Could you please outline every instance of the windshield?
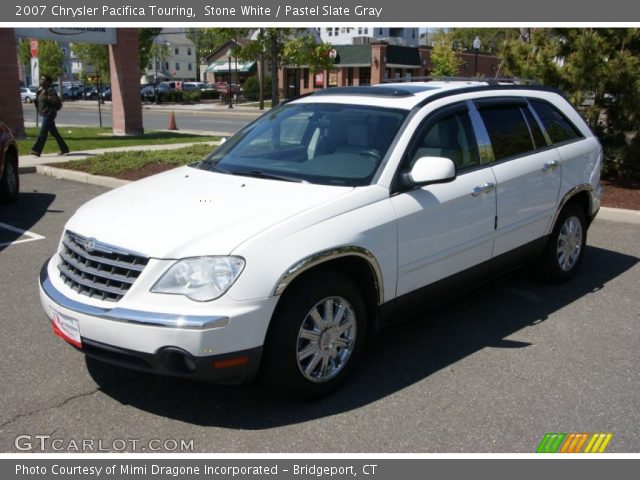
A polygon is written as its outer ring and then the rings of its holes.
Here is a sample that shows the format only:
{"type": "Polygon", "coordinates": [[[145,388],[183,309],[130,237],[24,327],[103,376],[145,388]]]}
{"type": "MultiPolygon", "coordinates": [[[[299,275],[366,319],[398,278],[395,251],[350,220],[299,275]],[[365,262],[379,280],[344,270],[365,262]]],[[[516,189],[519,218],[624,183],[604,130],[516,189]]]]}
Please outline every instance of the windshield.
{"type": "Polygon", "coordinates": [[[224,173],[333,185],[358,186],[369,184],[391,144],[407,114],[407,111],[367,106],[335,104],[289,104],[266,115],[233,137],[201,162],[195,163],[192,167],[224,173]]]}

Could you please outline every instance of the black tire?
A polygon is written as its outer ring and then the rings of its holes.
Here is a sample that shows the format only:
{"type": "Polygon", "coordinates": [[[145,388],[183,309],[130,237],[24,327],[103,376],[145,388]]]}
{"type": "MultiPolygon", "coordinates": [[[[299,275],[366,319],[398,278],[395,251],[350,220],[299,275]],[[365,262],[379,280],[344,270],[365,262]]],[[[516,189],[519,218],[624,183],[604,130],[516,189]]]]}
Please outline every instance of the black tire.
{"type": "Polygon", "coordinates": [[[261,378],[272,387],[298,400],[313,400],[327,395],[342,383],[353,368],[361,354],[365,343],[367,323],[366,314],[367,310],[360,290],[349,277],[339,272],[325,271],[312,275],[291,286],[285,293],[275,313],[266,339],[261,378]],[[335,318],[344,306],[344,312],[336,322],[342,329],[352,323],[356,331],[350,329],[341,335],[337,324],[317,333],[318,341],[314,342],[300,335],[311,333],[310,328],[318,325],[311,314],[314,309],[325,318],[327,300],[332,301],[331,310],[335,318]],[[300,361],[299,354],[303,357],[305,349],[316,350],[300,361]],[[349,343],[352,339],[351,348],[337,346],[338,342],[349,343]],[[303,368],[311,369],[307,374],[303,373],[303,368]],[[312,369],[314,361],[318,362],[316,367],[312,369]],[[316,360],[317,354],[322,359],[316,360]]]}
{"type": "Polygon", "coordinates": [[[567,281],[575,275],[583,261],[587,238],[587,224],[585,212],[578,203],[573,202],[566,205],[559,215],[546,245],[538,260],[534,264],[534,270],[540,279],[550,283],[561,283],[567,281]],[[579,244],[578,252],[571,246],[579,244]],[[566,253],[573,250],[573,255],[566,253]],[[568,237],[570,241],[566,242],[568,237]]]}
{"type": "Polygon", "coordinates": [[[19,193],[19,176],[16,155],[8,151],[5,156],[3,173],[0,179],[0,202],[5,203],[11,203],[17,200],[19,193]]]}

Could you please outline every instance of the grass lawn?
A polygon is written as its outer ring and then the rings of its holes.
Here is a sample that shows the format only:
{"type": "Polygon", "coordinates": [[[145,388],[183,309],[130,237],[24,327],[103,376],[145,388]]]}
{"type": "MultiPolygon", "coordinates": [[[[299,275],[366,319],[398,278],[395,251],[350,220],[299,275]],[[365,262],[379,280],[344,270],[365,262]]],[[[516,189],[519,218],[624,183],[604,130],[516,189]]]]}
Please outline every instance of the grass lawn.
{"type": "MultiPolygon", "coordinates": [[[[141,136],[113,136],[111,128],[83,127],[58,127],[59,131],[72,152],[103,148],[134,146],[157,144],[166,144],[185,143],[218,140],[219,137],[159,131],[150,131],[141,136]]],[[[27,139],[18,140],[19,154],[28,155],[39,133],[39,129],[32,127],[26,129],[27,139]]],[[[57,142],[49,135],[43,153],[54,153],[59,151],[57,142]]]]}
{"type": "Polygon", "coordinates": [[[192,145],[192,146],[171,150],[111,152],[84,159],[55,164],[52,166],[85,172],[96,175],[100,175],[133,180],[199,160],[212,151],[216,147],[209,145],[192,145]]]}

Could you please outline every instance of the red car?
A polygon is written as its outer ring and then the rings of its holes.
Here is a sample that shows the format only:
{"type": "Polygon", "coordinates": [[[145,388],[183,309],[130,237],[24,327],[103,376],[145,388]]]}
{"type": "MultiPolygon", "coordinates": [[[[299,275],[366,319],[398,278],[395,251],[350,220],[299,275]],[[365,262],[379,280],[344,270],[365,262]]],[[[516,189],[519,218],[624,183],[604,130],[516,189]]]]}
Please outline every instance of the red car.
{"type": "Polygon", "coordinates": [[[4,123],[0,122],[0,202],[5,203],[9,203],[17,200],[19,192],[18,155],[18,151],[14,136],[11,131],[4,123]]]}

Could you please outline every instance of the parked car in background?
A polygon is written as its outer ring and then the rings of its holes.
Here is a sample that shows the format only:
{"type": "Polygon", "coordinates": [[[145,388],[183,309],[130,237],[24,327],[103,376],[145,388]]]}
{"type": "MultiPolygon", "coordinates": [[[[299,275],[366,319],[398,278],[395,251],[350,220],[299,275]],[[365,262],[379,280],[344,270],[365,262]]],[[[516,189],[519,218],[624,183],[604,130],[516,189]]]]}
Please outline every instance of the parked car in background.
{"type": "MultiPolygon", "coordinates": [[[[141,100],[150,102],[151,101],[155,101],[155,90],[153,84],[148,84],[141,87],[141,100]]],[[[172,91],[169,85],[164,83],[160,83],[157,87],[158,95],[158,100],[161,102],[166,94],[172,91]]]]}
{"type": "Polygon", "coordinates": [[[175,81],[167,81],[159,83],[159,86],[162,85],[165,87],[162,87],[168,89],[168,91],[172,91],[176,90],[177,84],[177,82],[175,81]]]}
{"type": "Polygon", "coordinates": [[[183,82],[182,87],[183,91],[200,91],[204,90],[207,84],[203,82],[183,82]]]}
{"type": "MultiPolygon", "coordinates": [[[[542,278],[552,283],[567,281],[578,272],[586,251],[587,230],[600,208],[603,153],[599,140],[569,102],[555,89],[469,80],[421,82],[327,89],[289,102],[250,124],[202,160],[107,192],[81,207],[66,224],[56,253],[44,264],[40,278],[40,300],[56,334],[90,357],[144,371],[223,383],[244,383],[259,373],[270,384],[297,398],[313,399],[337,389],[356,365],[370,333],[521,265],[531,264],[542,278]]],[[[483,312],[467,312],[481,323],[483,312]]],[[[492,289],[486,289],[487,305],[492,303],[492,289]]]]}
{"type": "Polygon", "coordinates": [[[105,87],[101,92],[100,94],[100,98],[104,101],[110,101],[112,98],[112,93],[110,85],[109,87],[105,87]]]}
{"type": "Polygon", "coordinates": [[[35,101],[37,94],[37,89],[34,87],[22,87],[20,88],[21,92],[21,98],[22,102],[29,103],[31,103],[35,101]]]}
{"type": "MultiPolygon", "coordinates": [[[[85,89],[83,96],[85,100],[95,100],[97,99],[99,94],[97,86],[93,86],[85,89]]],[[[110,85],[101,85],[100,88],[100,92],[104,92],[105,90],[110,89],[110,85]]]]}
{"type": "Polygon", "coordinates": [[[239,85],[235,84],[230,84],[230,85],[226,82],[220,82],[216,83],[216,88],[220,93],[222,95],[228,95],[230,90],[232,95],[233,94],[241,93],[241,89],[239,85]]]}
{"type": "Polygon", "coordinates": [[[84,87],[78,86],[63,86],[63,98],[66,100],[75,100],[82,99],[84,92],[84,87]]]}
{"type": "Polygon", "coordinates": [[[17,200],[19,193],[18,153],[17,145],[14,137],[11,131],[4,123],[0,122],[0,202],[5,203],[9,203],[17,200]]]}

